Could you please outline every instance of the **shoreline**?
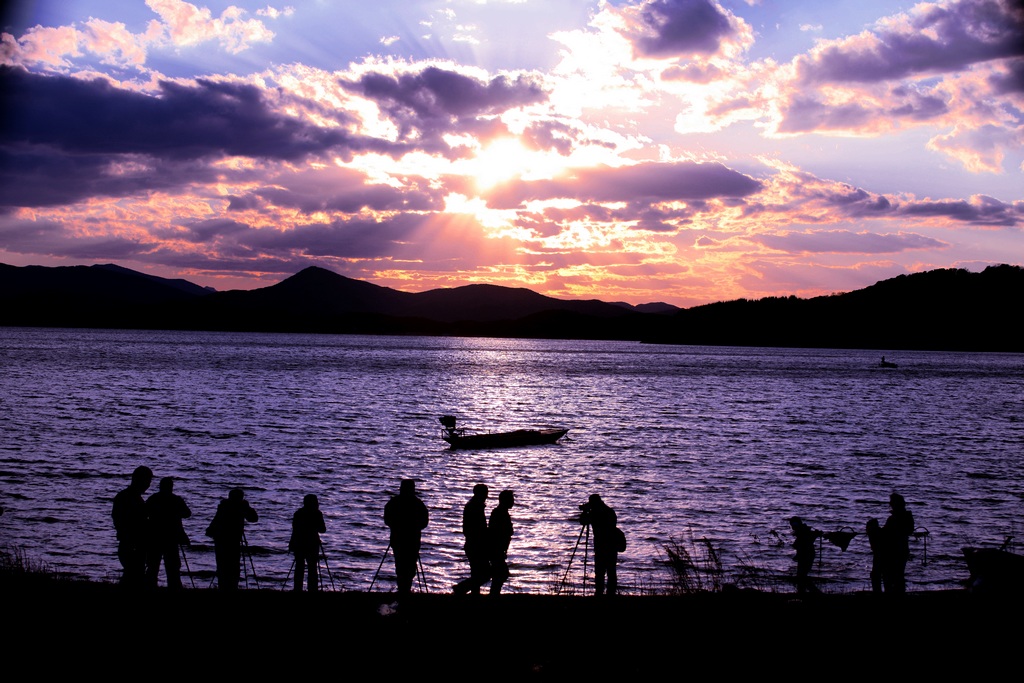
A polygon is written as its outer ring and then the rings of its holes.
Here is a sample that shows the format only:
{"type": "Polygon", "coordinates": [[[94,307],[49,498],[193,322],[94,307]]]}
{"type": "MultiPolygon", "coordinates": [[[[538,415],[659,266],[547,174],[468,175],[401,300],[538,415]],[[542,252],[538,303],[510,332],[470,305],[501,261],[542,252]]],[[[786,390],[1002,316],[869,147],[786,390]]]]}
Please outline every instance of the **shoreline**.
{"type": "Polygon", "coordinates": [[[320,672],[329,675],[362,672],[433,674],[458,679],[472,677],[540,678],[549,676],[686,674],[694,667],[709,667],[722,673],[769,673],[772,667],[822,666],[820,675],[865,666],[864,672],[949,673],[951,667],[970,667],[973,674],[1002,671],[1018,654],[1021,595],[979,596],[964,589],[909,592],[901,598],[855,593],[811,595],[738,591],[670,596],[565,596],[522,594],[459,596],[436,593],[414,594],[400,601],[394,593],[339,592],[303,593],[271,589],[242,589],[231,595],[209,588],[128,592],[115,584],[30,577],[0,579],[0,596],[17,609],[7,611],[11,653],[31,652],[44,641],[62,655],[46,666],[78,673],[91,668],[108,673],[111,666],[151,667],[166,657],[172,665],[179,657],[210,670],[320,672]]]}

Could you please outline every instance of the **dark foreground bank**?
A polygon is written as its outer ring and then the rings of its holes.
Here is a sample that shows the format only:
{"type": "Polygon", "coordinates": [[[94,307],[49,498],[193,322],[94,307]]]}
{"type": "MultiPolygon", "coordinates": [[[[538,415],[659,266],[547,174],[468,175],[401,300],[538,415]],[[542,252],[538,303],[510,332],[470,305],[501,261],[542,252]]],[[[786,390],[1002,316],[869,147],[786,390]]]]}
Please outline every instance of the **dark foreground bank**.
{"type": "Polygon", "coordinates": [[[539,595],[463,596],[418,593],[401,602],[389,593],[331,592],[301,595],[277,590],[243,590],[232,596],[210,589],[128,594],[112,584],[29,579],[1,581],[8,658],[41,674],[162,674],[183,681],[199,676],[268,676],[390,679],[398,673],[450,680],[590,677],[597,680],[662,674],[680,680],[697,675],[731,678],[737,675],[849,679],[936,674],[982,676],[1020,668],[1020,597],[975,596],[967,591],[918,592],[895,602],[860,593],[799,598],[792,594],[728,593],[680,596],[619,596],[609,599],[539,595]]]}

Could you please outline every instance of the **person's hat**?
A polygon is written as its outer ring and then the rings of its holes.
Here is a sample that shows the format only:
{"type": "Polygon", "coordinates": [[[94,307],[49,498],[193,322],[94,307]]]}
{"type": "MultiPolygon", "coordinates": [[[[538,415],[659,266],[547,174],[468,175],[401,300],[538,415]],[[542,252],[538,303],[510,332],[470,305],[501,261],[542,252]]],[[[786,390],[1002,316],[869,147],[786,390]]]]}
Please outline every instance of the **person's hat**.
{"type": "Polygon", "coordinates": [[[400,493],[415,493],[415,481],[412,479],[402,479],[400,486],[400,493]]]}
{"type": "Polygon", "coordinates": [[[589,497],[589,502],[592,503],[598,503],[602,502],[602,501],[601,497],[597,494],[591,494],[589,497]]]}

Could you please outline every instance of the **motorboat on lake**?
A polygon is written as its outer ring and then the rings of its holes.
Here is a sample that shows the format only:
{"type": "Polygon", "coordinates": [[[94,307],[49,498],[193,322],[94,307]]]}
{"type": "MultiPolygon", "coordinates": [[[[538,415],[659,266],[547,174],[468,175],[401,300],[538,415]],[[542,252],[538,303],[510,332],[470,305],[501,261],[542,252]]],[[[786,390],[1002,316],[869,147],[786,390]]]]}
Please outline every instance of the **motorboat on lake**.
{"type": "Polygon", "coordinates": [[[969,590],[979,593],[1024,594],[1024,556],[1012,552],[1008,549],[1011,537],[999,548],[962,547],[962,551],[971,576],[966,583],[969,590]]]}
{"type": "Polygon", "coordinates": [[[465,428],[457,427],[457,417],[446,415],[438,418],[443,427],[442,439],[448,443],[453,450],[506,448],[539,445],[554,444],[570,430],[563,428],[521,429],[504,432],[470,432],[465,428]]]}
{"type": "Polygon", "coordinates": [[[897,364],[886,360],[884,356],[882,356],[878,367],[887,368],[897,368],[898,366],[897,364]]]}

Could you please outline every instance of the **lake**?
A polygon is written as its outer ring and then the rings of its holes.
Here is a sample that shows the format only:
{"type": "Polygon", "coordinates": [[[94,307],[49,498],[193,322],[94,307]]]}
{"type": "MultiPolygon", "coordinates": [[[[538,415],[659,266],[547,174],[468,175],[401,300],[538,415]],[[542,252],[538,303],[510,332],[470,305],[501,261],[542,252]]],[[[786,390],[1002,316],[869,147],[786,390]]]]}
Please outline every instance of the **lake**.
{"type": "Polygon", "coordinates": [[[904,495],[918,527],[907,572],[909,591],[959,587],[967,575],[962,545],[996,547],[1017,532],[1024,508],[1024,355],[1009,354],[675,346],[588,341],[14,328],[0,328],[0,542],[55,571],[98,581],[116,581],[120,572],[110,514],[111,501],[140,463],[177,480],[175,490],[189,505],[186,586],[208,587],[214,567],[212,545],[203,533],[220,499],[239,486],[261,517],[245,531],[253,570],[249,586],[283,587],[293,561],[286,549],[292,515],[308,492],[318,494],[328,527],[322,538],[330,580],[338,590],[394,590],[394,574],[381,512],[403,477],[413,477],[431,514],[422,556],[426,590],[445,593],[469,571],[462,552],[461,512],[476,482],[490,486],[489,511],[503,488],[515,490],[508,592],[547,593],[581,591],[593,550],[578,520],[578,506],[597,492],[616,510],[629,545],[620,557],[619,582],[623,593],[666,591],[672,576],[665,566],[666,546],[682,548],[700,561],[712,547],[723,572],[718,581],[788,591],[794,568],[788,518],[797,514],[817,530],[858,532],[846,550],[822,541],[812,575],[826,591],[865,590],[871,560],[863,525],[870,516],[885,520],[890,492],[904,495]],[[440,415],[457,415],[460,426],[485,432],[557,425],[571,430],[558,444],[491,451],[451,451],[441,437],[440,415]],[[881,352],[899,367],[879,368],[881,352]]]}

